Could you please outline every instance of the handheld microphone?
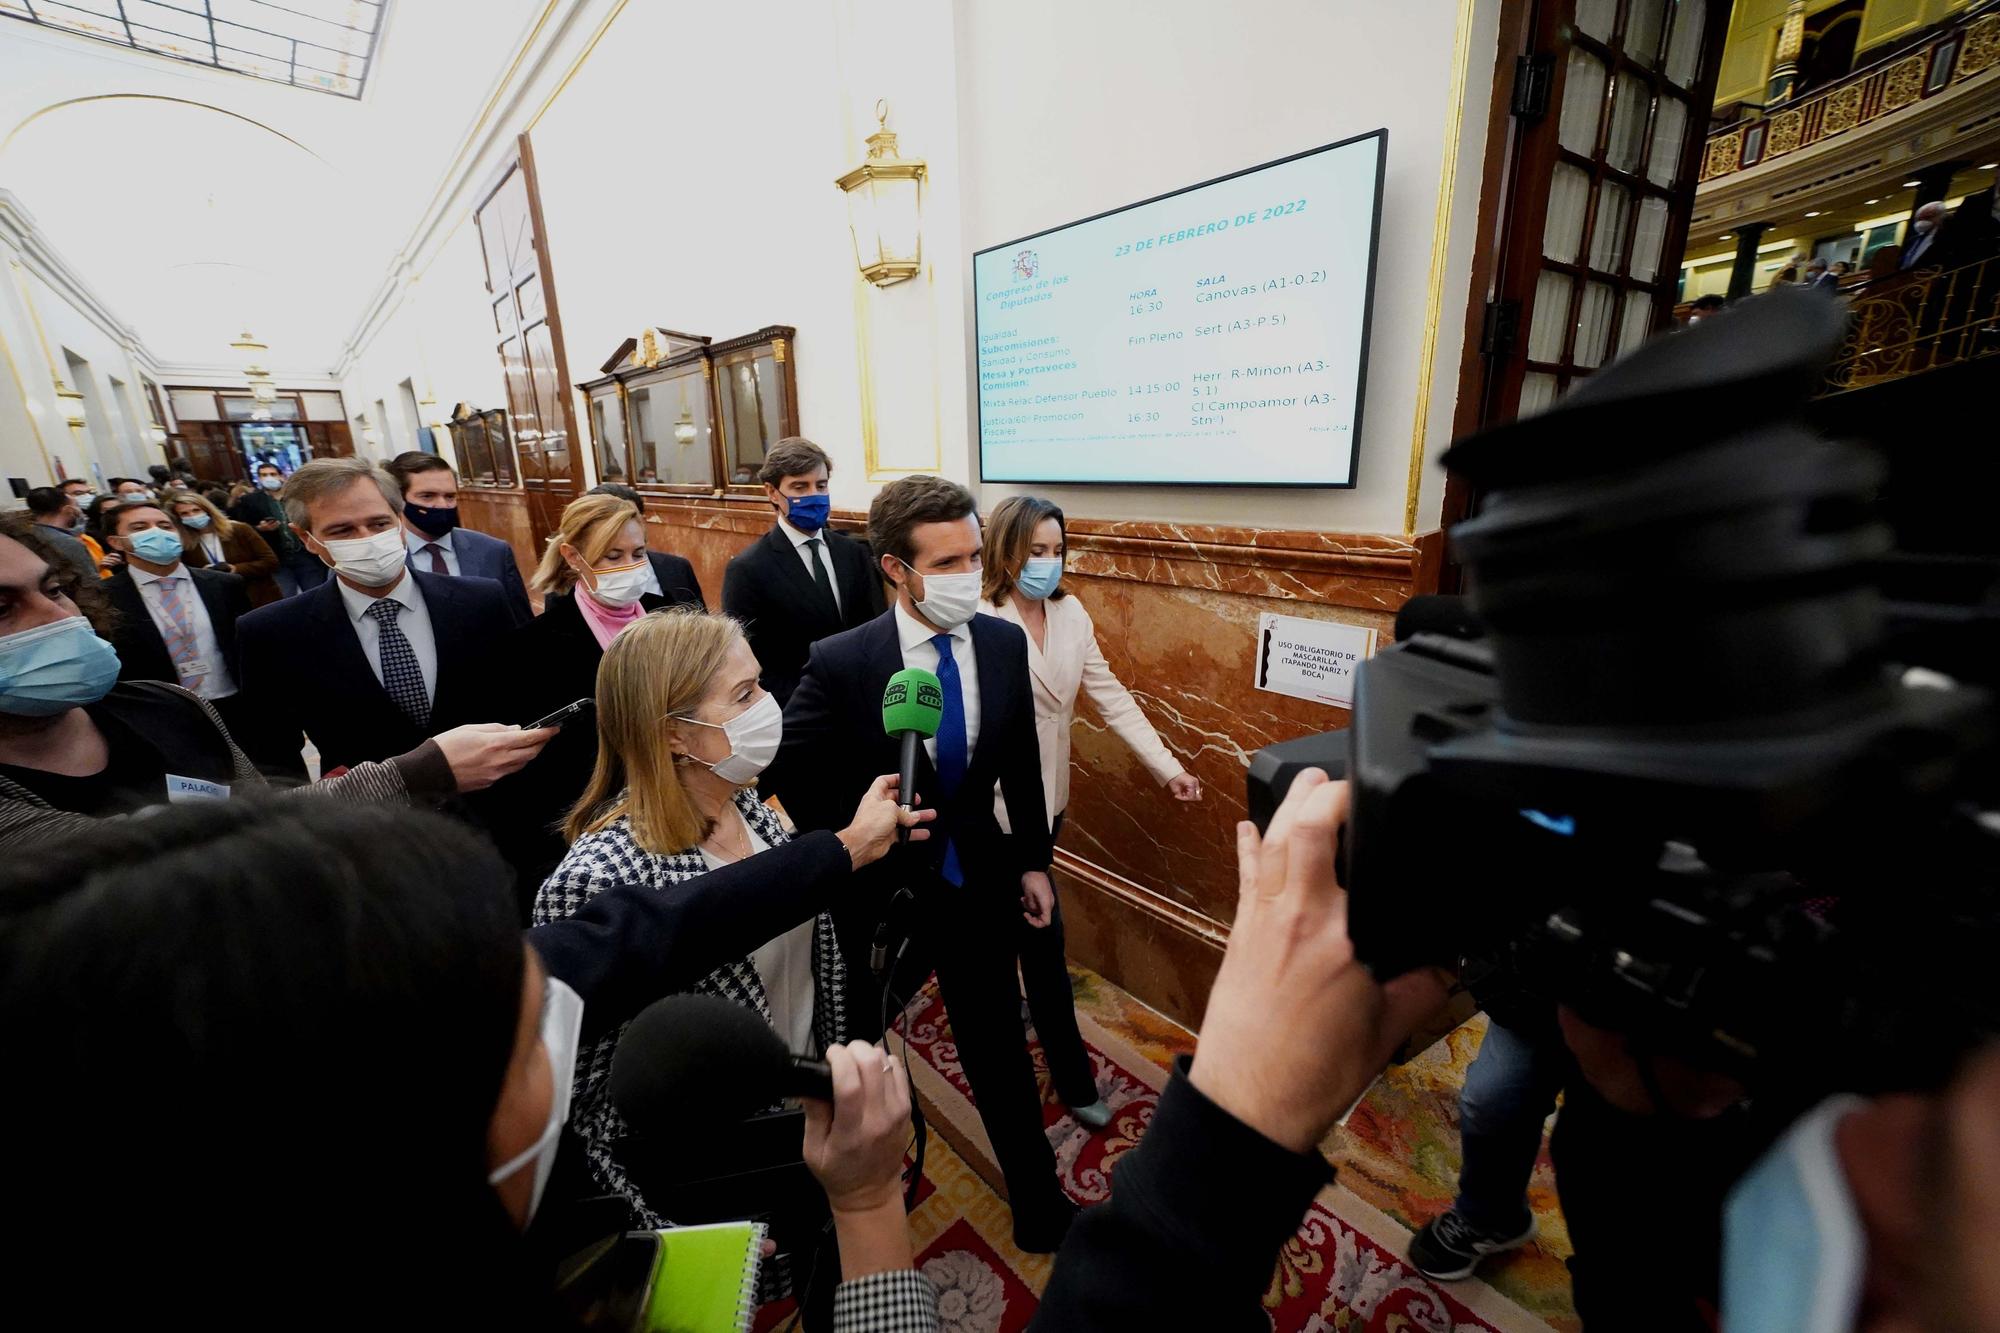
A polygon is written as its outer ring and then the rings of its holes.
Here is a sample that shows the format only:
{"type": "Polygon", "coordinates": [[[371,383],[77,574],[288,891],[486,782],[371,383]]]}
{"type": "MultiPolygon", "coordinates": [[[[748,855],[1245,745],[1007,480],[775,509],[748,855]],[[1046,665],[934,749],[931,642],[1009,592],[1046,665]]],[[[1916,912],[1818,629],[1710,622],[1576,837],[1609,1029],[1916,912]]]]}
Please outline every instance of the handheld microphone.
{"type": "MultiPolygon", "coordinates": [[[[913,808],[918,753],[923,740],[935,736],[941,720],[943,698],[941,684],[933,673],[918,669],[907,668],[895,673],[888,682],[883,699],[883,724],[886,733],[900,740],[899,803],[905,810],[913,808]]],[[[899,840],[907,840],[907,829],[899,829],[899,840]]]]}
{"type": "Polygon", "coordinates": [[[706,1130],[712,1126],[745,1120],[786,1097],[810,1097],[832,1102],[831,1070],[825,1062],[795,1055],[757,1012],[715,995],[671,995],[652,1004],[626,1027],[614,1054],[607,1088],[613,1105],[635,1130],[650,1136],[706,1130]]]}

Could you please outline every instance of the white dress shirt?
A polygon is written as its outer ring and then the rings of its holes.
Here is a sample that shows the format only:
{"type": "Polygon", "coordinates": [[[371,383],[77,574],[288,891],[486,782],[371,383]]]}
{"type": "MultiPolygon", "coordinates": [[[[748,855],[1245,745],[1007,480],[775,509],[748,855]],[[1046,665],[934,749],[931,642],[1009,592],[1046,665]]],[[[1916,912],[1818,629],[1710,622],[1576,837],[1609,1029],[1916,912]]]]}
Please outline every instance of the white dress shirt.
{"type": "Polygon", "coordinates": [[[781,517],[778,521],[779,530],[791,541],[809,577],[817,582],[813,561],[814,551],[808,548],[807,543],[814,540],[819,540],[818,553],[827,571],[830,588],[837,608],[841,607],[837,579],[829,547],[825,541],[826,529],[814,534],[803,533],[781,517]]]}
{"type": "MultiPolygon", "coordinates": [[[[406,571],[403,577],[384,597],[399,602],[409,609],[397,617],[396,623],[409,643],[420,668],[427,698],[435,701],[438,667],[436,637],[422,593],[414,578],[406,571]]],[[[379,651],[380,624],[366,613],[377,599],[356,591],[336,576],[335,581],[366,658],[379,683],[385,680],[379,651]]]]}
{"type": "Polygon", "coordinates": [[[646,582],[645,592],[664,597],[664,590],[659,580],[657,570],[649,555],[644,555],[643,559],[646,582]]]}
{"type": "Polygon", "coordinates": [[[404,526],[403,533],[410,566],[427,573],[433,572],[431,564],[431,554],[424,548],[434,544],[442,550],[448,574],[455,577],[461,573],[458,557],[452,544],[450,532],[439,538],[433,538],[416,533],[404,526]]]}
{"type": "MultiPolygon", "coordinates": [[[[979,692],[976,660],[969,623],[951,631],[952,656],[958,667],[964,711],[968,763],[978,741],[980,717],[979,692]]],[[[904,667],[937,674],[939,659],[937,648],[931,641],[939,632],[907,611],[899,598],[894,605],[904,667]]],[[[932,738],[924,742],[926,751],[936,763],[936,740],[932,738]]]]}
{"type": "Polygon", "coordinates": [[[221,538],[212,527],[201,532],[199,538],[200,545],[212,565],[226,563],[221,538]]]}
{"type": "Polygon", "coordinates": [[[167,579],[177,580],[174,590],[186,621],[192,630],[196,659],[190,671],[177,662],[177,669],[184,672],[181,682],[185,686],[189,675],[200,675],[199,684],[188,687],[204,699],[219,699],[235,695],[238,687],[228,668],[207,608],[186,567],[178,564],[168,575],[154,575],[129,563],[131,575],[164,642],[168,642],[179,630],[163,605],[158,584],[167,579]]]}
{"type": "MultiPolygon", "coordinates": [[[[793,1053],[804,1054],[813,1050],[813,1022],[816,999],[813,965],[816,918],[810,918],[752,951],[750,958],[765,987],[773,1028],[793,1053]]],[[[735,819],[743,826],[752,855],[769,850],[769,846],[731,804],[722,817],[735,819]]],[[[702,846],[700,853],[711,871],[729,863],[702,846]]]]}

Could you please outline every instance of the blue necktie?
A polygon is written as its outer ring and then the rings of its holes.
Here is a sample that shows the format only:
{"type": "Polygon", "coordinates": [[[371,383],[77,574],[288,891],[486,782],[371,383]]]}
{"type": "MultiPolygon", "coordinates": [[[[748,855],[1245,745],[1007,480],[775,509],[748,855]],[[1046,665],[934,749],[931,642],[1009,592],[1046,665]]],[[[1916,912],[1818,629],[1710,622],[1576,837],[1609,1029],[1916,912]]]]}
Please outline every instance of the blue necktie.
{"type": "MultiPolygon", "coordinates": [[[[952,650],[951,635],[939,633],[930,640],[938,655],[937,673],[942,693],[942,709],[935,744],[936,767],[942,791],[940,804],[951,799],[963,780],[968,764],[968,748],[961,678],[952,650]]],[[[947,841],[940,873],[945,880],[955,886],[963,885],[963,876],[954,842],[947,841]]]]}

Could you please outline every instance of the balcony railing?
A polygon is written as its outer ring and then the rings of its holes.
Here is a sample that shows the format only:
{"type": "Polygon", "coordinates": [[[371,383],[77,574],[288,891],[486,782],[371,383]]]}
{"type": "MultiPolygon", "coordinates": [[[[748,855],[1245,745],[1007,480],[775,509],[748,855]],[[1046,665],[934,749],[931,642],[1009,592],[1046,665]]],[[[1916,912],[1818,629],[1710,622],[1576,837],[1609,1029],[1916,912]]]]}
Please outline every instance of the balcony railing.
{"type": "Polygon", "coordinates": [[[1811,146],[1936,95],[2000,63],[2000,3],[1975,6],[1913,48],[1907,48],[1793,100],[1767,107],[1763,118],[1716,128],[1708,134],[1699,181],[1706,183],[1811,146]]]}
{"type": "Polygon", "coordinates": [[[1896,277],[1873,282],[1851,303],[1849,329],[1841,351],[1826,376],[1826,393],[1839,393],[1987,357],[2000,356],[2000,256],[1970,265],[1920,276],[1896,277]]]}

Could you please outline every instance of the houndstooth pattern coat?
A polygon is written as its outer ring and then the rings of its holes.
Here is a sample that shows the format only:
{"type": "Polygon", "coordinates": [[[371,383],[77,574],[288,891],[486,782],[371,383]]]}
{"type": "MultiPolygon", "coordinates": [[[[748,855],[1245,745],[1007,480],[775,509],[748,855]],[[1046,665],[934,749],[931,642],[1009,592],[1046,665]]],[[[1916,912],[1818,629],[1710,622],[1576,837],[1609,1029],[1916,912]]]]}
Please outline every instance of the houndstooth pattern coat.
{"type": "MultiPolygon", "coordinates": [[[[659,891],[706,873],[709,868],[697,846],[664,857],[642,849],[631,834],[629,817],[621,817],[606,828],[579,838],[535,896],[532,920],[537,925],[568,917],[599,892],[620,884],[644,884],[659,891]]],[[[633,1207],[639,1227],[650,1229],[669,1224],[649,1207],[612,1153],[612,1145],[630,1132],[608,1097],[608,1077],[622,1027],[579,1050],[569,1121],[584,1144],[593,1177],[600,1189],[623,1196],[633,1207]]],[[[830,916],[819,915],[814,929],[814,1057],[846,1038],[845,969],[830,916]]],[[[691,988],[693,993],[722,996],[771,1018],[765,984],[749,956],[721,965],[691,988]]],[[[750,829],[772,848],[790,840],[778,818],[747,788],[736,793],[735,803],[750,829]]]]}

